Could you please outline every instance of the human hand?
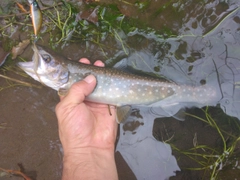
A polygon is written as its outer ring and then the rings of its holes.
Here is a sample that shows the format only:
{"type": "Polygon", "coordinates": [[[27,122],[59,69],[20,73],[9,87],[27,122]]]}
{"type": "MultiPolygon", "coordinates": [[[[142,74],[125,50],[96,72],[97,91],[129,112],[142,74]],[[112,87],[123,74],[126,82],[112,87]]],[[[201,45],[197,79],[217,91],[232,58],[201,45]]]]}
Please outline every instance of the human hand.
{"type": "MultiPolygon", "coordinates": [[[[92,92],[96,85],[96,79],[93,75],[89,75],[82,81],[73,84],[68,93],[65,97],[60,97],[60,101],[56,108],[56,113],[58,120],[60,138],[63,148],[64,153],[63,162],[63,167],[62,180],[75,179],[118,179],[114,155],[114,149],[117,131],[116,114],[116,108],[111,107],[111,116],[109,113],[108,105],[84,101],[86,96],[87,96],[92,92]]],[[[89,59],[83,58],[79,62],[90,64],[89,59]]],[[[105,66],[101,61],[96,61],[93,65],[100,66],[105,66]]]]}
{"type": "MultiPolygon", "coordinates": [[[[56,110],[59,126],[59,131],[60,139],[62,143],[65,154],[70,154],[74,153],[80,148],[92,147],[104,149],[114,149],[114,145],[116,137],[117,129],[116,116],[116,112],[115,108],[111,107],[111,111],[112,115],[109,114],[108,105],[95,103],[84,101],[85,97],[91,93],[96,85],[96,81],[95,76],[91,75],[87,77],[86,76],[85,80],[75,83],[70,89],[68,94],[64,97],[60,97],[61,100],[59,104],[57,105],[56,110]]],[[[90,64],[89,60],[85,58],[81,58],[79,62],[90,64]]],[[[103,67],[105,65],[100,61],[96,61],[94,65],[103,67]]]]}

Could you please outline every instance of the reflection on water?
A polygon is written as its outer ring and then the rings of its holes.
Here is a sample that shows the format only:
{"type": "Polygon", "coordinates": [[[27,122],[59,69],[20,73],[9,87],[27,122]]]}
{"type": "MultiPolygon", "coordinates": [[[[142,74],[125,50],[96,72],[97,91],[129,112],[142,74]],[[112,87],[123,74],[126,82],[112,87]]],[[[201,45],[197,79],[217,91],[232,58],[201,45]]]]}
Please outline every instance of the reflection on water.
{"type": "MultiPolygon", "coordinates": [[[[218,98],[211,100],[211,106],[219,106],[228,115],[240,119],[240,65],[239,53],[240,39],[240,4],[238,0],[221,1],[213,0],[200,1],[196,0],[190,1],[170,1],[166,3],[162,1],[151,1],[147,4],[128,0],[130,1],[118,1],[118,7],[125,17],[135,17],[145,21],[151,27],[145,31],[135,28],[127,33],[118,28],[114,37],[103,42],[109,49],[102,49],[99,44],[93,44],[89,41],[79,45],[66,45],[64,54],[74,59],[85,56],[91,59],[110,57],[105,63],[110,64],[119,64],[130,71],[147,72],[151,75],[162,76],[183,87],[188,86],[197,87],[205,84],[214,88],[218,98]],[[164,29],[165,34],[156,34],[155,29],[164,29]],[[179,36],[169,36],[169,31],[173,32],[179,36]],[[152,17],[152,11],[156,11],[152,17]]],[[[21,161],[27,169],[38,170],[38,178],[49,179],[59,179],[61,175],[61,156],[62,150],[58,140],[56,120],[54,113],[54,107],[58,101],[56,93],[44,87],[42,90],[29,88],[17,88],[0,95],[4,103],[0,105],[4,110],[1,114],[1,122],[12,120],[12,130],[0,131],[2,140],[0,154],[3,165],[12,166],[21,161]],[[13,113],[12,106],[17,107],[13,113]],[[14,152],[18,147],[18,155],[14,152]],[[33,155],[30,162],[29,155],[33,155]]],[[[173,128],[168,138],[158,138],[152,135],[153,127],[161,127],[168,123],[153,123],[156,118],[169,116],[178,112],[181,108],[194,106],[201,107],[207,104],[187,104],[180,103],[174,108],[152,108],[136,107],[126,122],[120,125],[120,135],[116,150],[120,152],[138,179],[166,179],[175,175],[176,171],[180,171],[179,167],[182,163],[182,158],[177,162],[169,145],[158,140],[165,141],[172,138],[174,132],[173,123],[169,123],[166,129],[173,128]]],[[[202,134],[211,134],[210,130],[196,133],[194,128],[191,133],[186,135],[190,140],[194,136],[194,140],[203,138],[213,140],[202,134]]],[[[181,138],[176,141],[183,146],[192,147],[181,138]]],[[[27,38],[19,32],[12,36],[22,39],[27,38]]],[[[181,123],[179,130],[185,133],[186,129],[181,123]]],[[[25,53],[33,52],[30,48],[25,53]]],[[[47,40],[42,43],[49,42],[49,35],[47,40]]],[[[204,126],[199,122],[198,126],[204,126]]],[[[107,0],[101,2],[112,2],[107,0]]],[[[164,134],[157,137],[164,137],[164,134]]]]}
{"type": "Polygon", "coordinates": [[[200,86],[203,81],[208,85],[213,86],[218,93],[218,98],[210,105],[216,105],[220,102],[221,107],[228,115],[240,118],[240,112],[238,109],[240,97],[239,87],[240,75],[239,67],[240,67],[239,55],[238,51],[240,42],[239,39],[239,23],[237,20],[240,15],[240,11],[238,9],[222,22],[218,28],[204,36],[191,36],[185,35],[175,38],[167,39],[160,43],[153,42],[143,50],[139,51],[135,51],[125,60],[126,66],[146,72],[157,73],[180,85],[200,86]],[[161,48],[161,52],[156,50],[161,48]],[[155,72],[156,69],[161,72],[155,72]]]}
{"type": "MultiPolygon", "coordinates": [[[[208,3],[205,7],[201,6],[196,7],[200,14],[196,13],[194,8],[186,17],[182,28],[178,28],[180,36],[175,38],[161,39],[151,35],[146,47],[140,50],[131,50],[131,55],[116,65],[124,66],[131,69],[158,74],[180,85],[200,86],[203,83],[212,87],[217,91],[217,97],[210,105],[215,106],[219,104],[222,110],[230,116],[236,117],[240,120],[240,90],[239,86],[240,78],[240,65],[239,52],[240,40],[239,36],[240,24],[240,10],[236,2],[229,2],[229,7],[216,3],[208,3]],[[220,23],[216,28],[208,29],[210,24],[214,22],[220,23]],[[225,11],[220,14],[212,9],[225,8],[225,11]]],[[[135,124],[137,128],[131,131],[126,131],[125,125],[120,125],[121,132],[117,148],[126,160],[138,179],[166,179],[175,174],[174,172],[179,170],[176,160],[171,154],[171,150],[167,144],[161,142],[157,142],[151,134],[153,125],[154,115],[141,108],[140,114],[144,117],[140,118],[130,116],[126,124],[135,124]]],[[[156,112],[163,117],[173,113],[165,113],[169,110],[164,109],[164,113],[160,109],[154,108],[154,112],[156,112]]],[[[135,30],[130,36],[135,35],[148,36],[135,30]]],[[[191,105],[182,104],[177,107],[176,112],[185,106],[191,107],[191,105]]],[[[204,104],[198,105],[194,104],[192,106],[203,107],[204,104]]],[[[139,45],[144,47],[145,41],[139,45]]]]}
{"type": "Polygon", "coordinates": [[[120,135],[116,150],[120,152],[127,163],[134,173],[137,179],[167,179],[170,177],[175,175],[175,172],[180,170],[177,164],[176,160],[172,154],[171,147],[167,144],[162,142],[158,142],[152,135],[152,130],[154,121],[154,117],[146,108],[142,108],[140,111],[141,116],[130,116],[127,122],[133,126],[131,128],[129,124],[127,129],[124,124],[120,124],[120,135]]]}

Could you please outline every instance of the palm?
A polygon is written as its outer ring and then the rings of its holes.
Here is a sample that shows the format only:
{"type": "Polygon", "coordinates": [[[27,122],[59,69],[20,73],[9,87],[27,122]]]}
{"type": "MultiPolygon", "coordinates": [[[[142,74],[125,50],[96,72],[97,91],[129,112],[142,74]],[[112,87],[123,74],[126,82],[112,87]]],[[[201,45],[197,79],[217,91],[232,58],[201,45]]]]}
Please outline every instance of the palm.
{"type": "MultiPolygon", "coordinates": [[[[61,107],[56,108],[57,110],[57,114],[59,121],[59,126],[60,138],[64,147],[65,145],[68,149],[72,149],[84,147],[105,148],[113,148],[116,136],[117,126],[115,118],[116,116],[116,112],[115,108],[111,108],[111,116],[109,110],[108,105],[89,102],[83,101],[85,97],[81,93],[81,99],[80,103],[73,102],[65,99],[65,97],[61,98],[61,102],[59,103],[61,107]]],[[[80,92],[76,89],[75,87],[76,92],[80,92]]],[[[74,87],[70,89],[74,90],[74,87]]]]}

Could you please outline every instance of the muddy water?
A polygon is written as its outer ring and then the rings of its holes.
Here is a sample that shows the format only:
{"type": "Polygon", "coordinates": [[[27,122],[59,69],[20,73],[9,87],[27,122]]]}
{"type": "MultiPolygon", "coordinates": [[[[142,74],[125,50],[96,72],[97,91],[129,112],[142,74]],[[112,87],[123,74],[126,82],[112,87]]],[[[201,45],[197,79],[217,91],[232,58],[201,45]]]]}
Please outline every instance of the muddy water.
{"type": "MultiPolygon", "coordinates": [[[[87,57],[93,61],[97,59],[103,59],[110,67],[117,63],[124,68],[130,71],[142,71],[157,75],[162,75],[179,84],[185,84],[193,86],[198,86],[203,82],[214,86],[220,92],[219,101],[212,104],[217,107],[211,108],[211,113],[219,124],[223,122],[224,127],[238,137],[240,132],[232,122],[240,117],[239,107],[240,93],[239,89],[240,73],[239,54],[240,38],[239,34],[240,22],[239,1],[192,1],[184,2],[176,0],[170,3],[166,1],[147,1],[143,2],[127,1],[117,2],[117,6],[126,17],[141,19],[151,29],[147,31],[135,29],[127,33],[118,29],[118,35],[124,40],[123,44],[115,38],[107,38],[102,42],[106,47],[82,40],[81,42],[69,42],[64,45],[62,51],[58,45],[57,50],[69,58],[77,60],[81,57],[87,57]],[[154,33],[153,29],[162,30],[164,37],[154,33]],[[122,48],[124,43],[126,49],[122,48]],[[169,35],[178,35],[173,37],[169,35]]],[[[5,71],[2,66],[0,73],[10,77],[29,82],[39,86],[42,88],[29,87],[18,85],[10,87],[12,83],[1,78],[0,87],[5,87],[0,93],[0,161],[0,167],[18,170],[20,166],[24,168],[24,172],[34,179],[60,179],[62,164],[62,151],[58,136],[58,129],[54,109],[59,100],[56,92],[35,82],[31,78],[23,77],[11,71],[5,71]]],[[[178,173],[173,179],[189,179],[203,178],[202,171],[190,171],[183,169],[189,167],[199,167],[197,163],[191,161],[177,151],[172,151],[169,144],[173,144],[181,150],[193,148],[196,143],[203,144],[219,149],[223,146],[215,129],[194,118],[187,116],[184,122],[178,121],[172,117],[168,117],[170,110],[149,109],[136,107],[127,122],[119,126],[119,134],[116,146],[116,161],[120,179],[165,179],[178,173]]],[[[28,39],[32,30],[30,26],[22,28],[20,24],[14,23],[11,30],[3,31],[12,39],[7,42],[1,34],[1,41],[10,44],[20,40],[28,39]]],[[[239,177],[238,172],[233,170],[240,168],[234,165],[239,164],[239,145],[237,145],[236,158],[226,164],[225,174],[229,174],[230,180],[239,177]]],[[[43,39],[38,42],[50,47],[49,42],[56,30],[48,32],[44,26],[41,35],[43,39]]],[[[1,1],[1,13],[18,13],[11,2],[1,1]]],[[[20,57],[30,60],[32,55],[32,51],[29,46],[20,57]]],[[[187,110],[187,112],[204,118],[203,113],[199,108],[187,110]]],[[[51,5],[52,1],[41,1],[41,7],[51,5]]],[[[80,9],[85,10],[83,1],[71,2],[80,5],[80,9]]],[[[5,176],[0,179],[23,179],[19,177],[9,177],[5,176]]],[[[182,108],[181,104],[171,109],[175,112],[182,108]]],[[[19,21],[29,24],[30,21],[19,17],[19,21]]],[[[5,65],[11,64],[12,60],[8,59],[5,65]]],[[[102,2],[107,4],[112,2],[107,0],[102,2]]]]}
{"type": "MultiPolygon", "coordinates": [[[[56,119],[54,111],[55,104],[58,102],[58,97],[56,93],[44,87],[40,89],[24,87],[20,86],[1,91],[1,121],[6,123],[5,129],[1,129],[0,135],[1,133],[1,167],[18,170],[19,169],[18,164],[20,164],[26,169],[26,173],[35,178],[40,179],[60,179],[61,175],[61,159],[62,155],[61,150],[61,146],[58,137],[58,133],[56,119]]],[[[6,82],[1,80],[1,85],[7,84],[6,82]]],[[[1,179],[7,179],[5,176],[1,179]]],[[[23,179],[21,178],[12,178],[15,179],[23,179]]]]}

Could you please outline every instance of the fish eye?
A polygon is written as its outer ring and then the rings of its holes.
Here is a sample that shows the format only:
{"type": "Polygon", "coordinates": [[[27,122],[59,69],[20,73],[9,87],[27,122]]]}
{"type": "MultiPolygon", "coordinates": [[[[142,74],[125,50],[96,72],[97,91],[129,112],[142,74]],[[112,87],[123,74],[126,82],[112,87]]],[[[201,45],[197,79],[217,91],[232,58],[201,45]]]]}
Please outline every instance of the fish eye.
{"type": "Polygon", "coordinates": [[[48,63],[51,61],[51,57],[47,54],[43,54],[42,57],[45,62],[48,63]]]}

